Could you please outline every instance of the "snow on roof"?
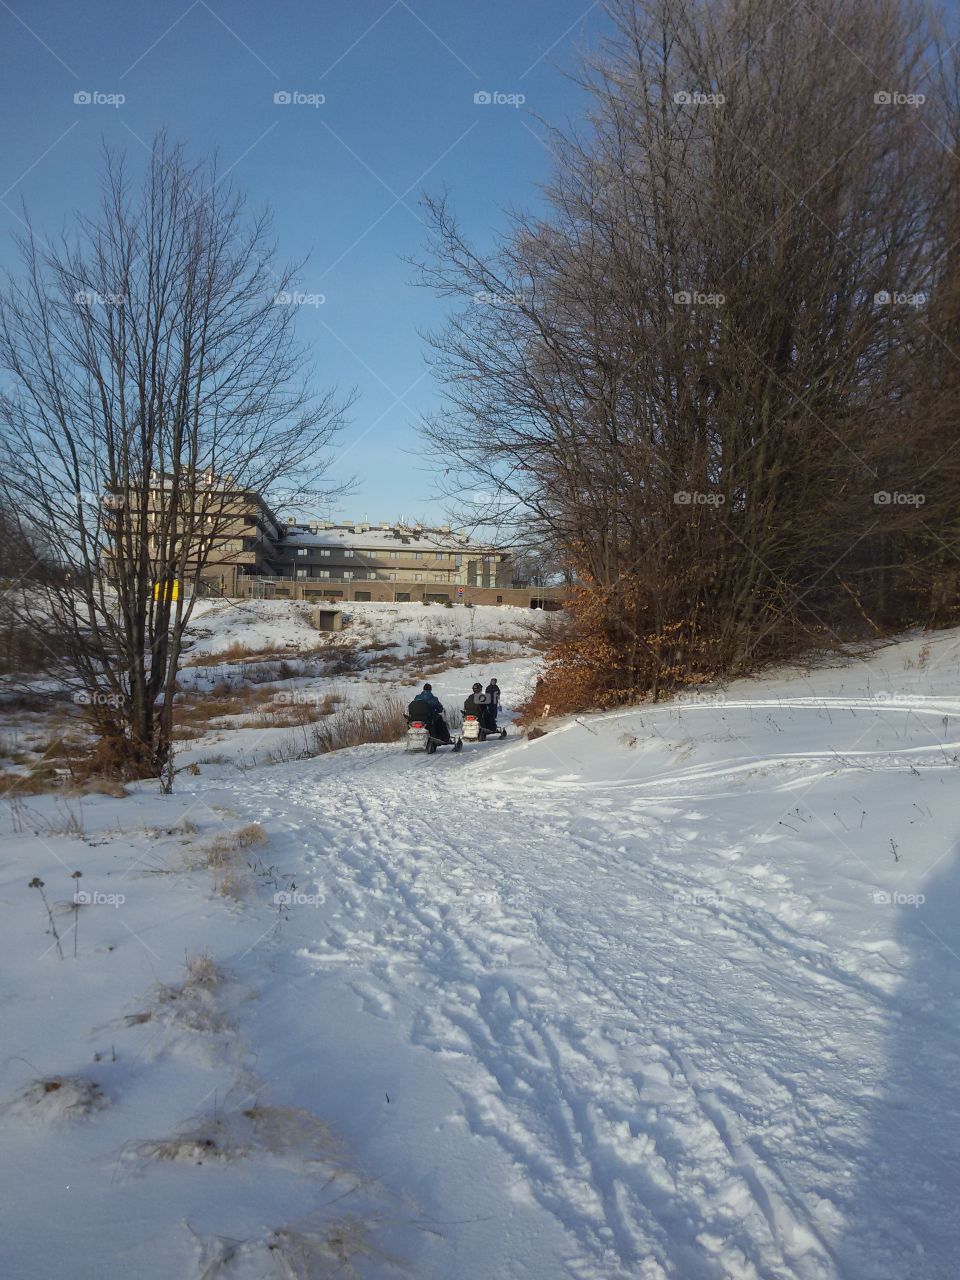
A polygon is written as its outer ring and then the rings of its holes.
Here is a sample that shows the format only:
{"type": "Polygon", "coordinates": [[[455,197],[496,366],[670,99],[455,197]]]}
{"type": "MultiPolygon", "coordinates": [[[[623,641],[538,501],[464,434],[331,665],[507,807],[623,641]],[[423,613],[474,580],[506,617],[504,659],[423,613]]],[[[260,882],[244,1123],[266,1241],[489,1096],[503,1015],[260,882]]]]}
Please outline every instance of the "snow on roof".
{"type": "Polygon", "coordinates": [[[297,546],[321,546],[363,548],[374,550],[425,550],[480,554],[494,551],[489,545],[474,542],[464,534],[449,529],[431,528],[413,528],[401,526],[372,527],[358,523],[312,528],[308,525],[284,525],[284,541],[297,546]]]}

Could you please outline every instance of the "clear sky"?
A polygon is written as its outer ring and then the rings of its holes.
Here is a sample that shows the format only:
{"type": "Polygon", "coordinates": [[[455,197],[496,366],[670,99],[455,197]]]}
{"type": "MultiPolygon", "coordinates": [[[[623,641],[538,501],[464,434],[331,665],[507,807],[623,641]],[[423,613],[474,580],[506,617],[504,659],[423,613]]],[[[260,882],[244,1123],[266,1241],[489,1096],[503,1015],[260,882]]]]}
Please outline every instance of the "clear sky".
{"type": "Polygon", "coordinates": [[[271,204],[282,258],[310,257],[300,282],[304,293],[324,296],[323,304],[302,306],[300,334],[312,347],[320,380],[360,390],[338,472],[359,474],[360,488],[330,514],[375,519],[431,514],[432,477],[414,429],[419,415],[439,402],[418,331],[439,324],[443,304],[412,284],[413,271],[401,258],[421,251],[426,236],[417,199],[421,190],[446,188],[466,229],[483,246],[503,223],[503,209],[535,205],[550,164],[537,114],[557,123],[580,116],[583,98],[564,73],[575,67],[577,47],[594,45],[605,21],[598,6],[583,0],[261,0],[125,0],[0,0],[0,265],[13,263],[12,239],[24,201],[38,230],[58,232],[76,208],[95,212],[102,141],[141,155],[160,126],[199,157],[215,149],[254,205],[271,204]],[[524,106],[473,101],[482,92],[525,96],[524,106]],[[77,93],[125,96],[122,105],[74,102],[77,93]],[[274,103],[277,94],[324,95],[325,103],[274,103]]]}

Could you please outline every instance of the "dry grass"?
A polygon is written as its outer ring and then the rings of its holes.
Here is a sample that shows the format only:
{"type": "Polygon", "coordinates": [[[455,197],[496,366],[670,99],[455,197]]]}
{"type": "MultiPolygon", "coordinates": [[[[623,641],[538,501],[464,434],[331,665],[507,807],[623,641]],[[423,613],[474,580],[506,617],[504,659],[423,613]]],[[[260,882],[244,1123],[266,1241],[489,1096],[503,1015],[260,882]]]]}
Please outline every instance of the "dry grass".
{"type": "Polygon", "coordinates": [[[345,1155],[341,1144],[326,1123],[312,1113],[301,1108],[265,1106],[259,1103],[243,1111],[243,1117],[250,1122],[258,1147],[277,1157],[294,1156],[304,1164],[322,1163],[326,1166],[335,1165],[342,1169],[346,1168],[345,1155]]]}
{"type": "Polygon", "coordinates": [[[262,728],[283,728],[300,727],[311,724],[322,718],[331,714],[344,700],[341,695],[330,693],[320,695],[295,693],[286,695],[282,694],[276,696],[276,701],[253,715],[248,722],[251,727],[262,728]]]}
{"type": "Polygon", "coordinates": [[[172,733],[172,739],[175,741],[189,741],[199,739],[205,735],[206,730],[198,726],[186,725],[178,725],[173,728],[172,733]]]}
{"type": "Polygon", "coordinates": [[[151,1011],[144,1011],[124,1016],[124,1026],[131,1026],[142,1025],[152,1020],[153,1015],[151,1011]]]}
{"type": "Polygon", "coordinates": [[[315,754],[324,754],[350,747],[373,743],[398,741],[406,731],[405,703],[397,697],[386,697],[374,707],[344,707],[315,726],[312,733],[312,746],[315,754]]]}
{"type": "Polygon", "coordinates": [[[118,780],[101,776],[88,778],[82,783],[71,789],[71,794],[86,795],[103,795],[115,798],[125,798],[128,794],[124,785],[118,780]]]}
{"type": "Polygon", "coordinates": [[[177,695],[174,706],[174,718],[177,726],[199,726],[205,729],[213,723],[226,717],[246,714],[272,700],[276,695],[274,691],[246,686],[232,687],[222,681],[207,693],[182,693],[177,695]]]}
{"type": "Polygon", "coordinates": [[[409,655],[385,651],[379,653],[368,661],[367,666],[372,669],[381,668],[386,669],[403,667],[409,664],[410,660],[409,655]]]}
{"type": "Polygon", "coordinates": [[[221,896],[236,901],[241,901],[247,898],[249,881],[232,870],[227,870],[216,879],[216,892],[221,896]]]}
{"type": "Polygon", "coordinates": [[[223,981],[223,975],[209,955],[203,952],[187,959],[185,980],[178,986],[161,986],[158,997],[159,1012],[164,1016],[164,1020],[191,1031],[213,1033],[229,1030],[231,1025],[218,1008],[219,991],[223,981]]]}
{"type": "Polygon", "coordinates": [[[329,677],[357,675],[365,667],[365,660],[362,652],[355,642],[346,640],[327,646],[322,651],[323,663],[323,674],[329,677]]]}
{"type": "Polygon", "coordinates": [[[344,1216],[312,1226],[286,1227],[271,1231],[259,1239],[240,1240],[224,1237],[197,1238],[201,1249],[200,1280],[223,1280],[252,1268],[254,1273],[282,1277],[288,1280],[356,1280],[368,1269],[360,1271],[356,1267],[374,1259],[379,1265],[378,1275],[385,1265],[399,1270],[402,1261],[373,1244],[373,1233],[381,1226],[377,1219],[344,1216]]]}
{"type": "Polygon", "coordinates": [[[267,841],[267,834],[261,823],[255,822],[216,837],[202,847],[205,865],[210,869],[221,870],[234,866],[240,854],[253,847],[261,845],[267,841]]]}
{"type": "Polygon", "coordinates": [[[228,665],[250,661],[261,661],[267,659],[277,659],[287,656],[286,651],[275,646],[256,649],[237,641],[229,645],[226,649],[213,653],[203,653],[187,659],[183,665],[189,667],[205,667],[221,665],[228,665]]]}
{"type": "Polygon", "coordinates": [[[247,1152],[232,1141],[222,1119],[215,1117],[196,1128],[165,1139],[149,1140],[138,1145],[137,1154],[144,1160],[166,1163],[189,1163],[195,1165],[217,1162],[229,1162],[244,1158],[247,1152]]]}
{"type": "Polygon", "coordinates": [[[46,794],[64,784],[67,775],[52,765],[45,764],[36,768],[23,772],[15,770],[5,770],[0,773],[0,798],[8,797],[46,794]]]}
{"type": "Polygon", "coordinates": [[[457,651],[458,646],[454,646],[436,636],[431,636],[427,636],[417,651],[417,655],[434,659],[448,656],[457,651]]]}
{"type": "Polygon", "coordinates": [[[10,1114],[39,1121],[44,1124],[54,1124],[82,1119],[105,1107],[108,1101],[99,1084],[89,1079],[78,1076],[53,1076],[36,1080],[17,1096],[5,1105],[2,1110],[10,1114]]]}
{"type": "Polygon", "coordinates": [[[29,736],[28,743],[7,754],[6,758],[19,767],[0,771],[0,796],[19,796],[44,794],[69,784],[71,780],[83,776],[79,767],[89,756],[89,742],[70,732],[69,726],[58,726],[58,732],[29,736]]]}
{"type": "Polygon", "coordinates": [[[139,1145],[138,1154],[145,1159],[165,1162],[178,1161],[200,1164],[213,1160],[232,1161],[256,1154],[294,1163],[299,1169],[308,1171],[319,1165],[326,1177],[335,1177],[348,1172],[341,1144],[323,1121],[308,1111],[292,1107],[273,1107],[257,1104],[241,1110],[216,1111],[213,1115],[193,1122],[188,1128],[167,1138],[150,1140],[139,1145]]]}
{"type": "Polygon", "coordinates": [[[333,693],[318,694],[306,690],[280,691],[263,687],[242,686],[234,689],[222,683],[208,694],[179,694],[175,706],[175,722],[174,737],[179,740],[197,739],[212,729],[263,728],[285,728],[309,725],[330,714],[343,700],[340,695],[333,693]]]}

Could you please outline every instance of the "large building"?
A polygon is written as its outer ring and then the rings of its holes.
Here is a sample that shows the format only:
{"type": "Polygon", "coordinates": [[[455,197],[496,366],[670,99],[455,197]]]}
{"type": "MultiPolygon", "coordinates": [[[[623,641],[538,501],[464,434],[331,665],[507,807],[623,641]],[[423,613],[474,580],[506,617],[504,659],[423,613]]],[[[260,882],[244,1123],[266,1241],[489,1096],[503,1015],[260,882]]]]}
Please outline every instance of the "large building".
{"type": "Polygon", "coordinates": [[[318,600],[512,604],[527,607],[557,607],[563,594],[559,589],[525,585],[515,580],[510,552],[475,541],[445,525],[435,528],[405,524],[317,521],[306,524],[276,521],[262,504],[251,503],[244,516],[245,529],[222,543],[204,575],[212,592],[229,596],[318,600]]]}

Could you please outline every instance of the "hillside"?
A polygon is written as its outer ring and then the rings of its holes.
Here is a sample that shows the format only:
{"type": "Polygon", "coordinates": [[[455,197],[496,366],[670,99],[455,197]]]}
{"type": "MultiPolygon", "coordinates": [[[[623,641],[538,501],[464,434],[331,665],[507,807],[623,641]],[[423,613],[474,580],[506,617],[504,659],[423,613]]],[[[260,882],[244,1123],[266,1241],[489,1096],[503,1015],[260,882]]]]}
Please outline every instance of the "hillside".
{"type": "MultiPolygon", "coordinates": [[[[675,702],[565,720],[541,738],[470,746],[460,755],[408,756],[393,742],[266,766],[239,756],[182,773],[173,797],[144,784],[128,800],[35,798],[7,813],[0,890],[6,911],[0,983],[6,1026],[2,1127],[9,1158],[0,1197],[9,1274],[96,1277],[121,1268],[139,1276],[273,1277],[278,1257],[308,1259],[296,1274],[434,1278],[560,1280],[944,1280],[955,1275],[960,1236],[953,1207],[958,1170],[952,1121],[958,1109],[960,892],[954,857],[960,782],[960,633],[944,631],[810,670],[790,670],[675,702]],[[40,875],[64,940],[62,962],[46,927],[33,876],[40,875]],[[104,900],[71,910],[72,870],[104,900]]],[[[433,678],[445,698],[499,667],[463,652],[467,610],[377,617],[375,643],[398,643],[401,657],[423,648],[427,628],[456,627],[457,666],[433,678]]],[[[504,609],[502,661],[510,703],[532,679],[538,661],[504,609]]],[[[349,699],[410,682],[409,666],[302,680],[340,679],[349,699]]],[[[234,632],[202,616],[192,657],[228,651],[234,632]]],[[[296,664],[318,639],[282,623],[296,664]]],[[[277,631],[266,624],[247,646],[276,647],[277,631]]]]}

